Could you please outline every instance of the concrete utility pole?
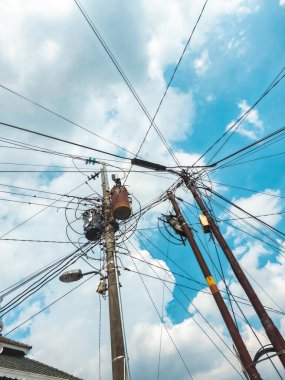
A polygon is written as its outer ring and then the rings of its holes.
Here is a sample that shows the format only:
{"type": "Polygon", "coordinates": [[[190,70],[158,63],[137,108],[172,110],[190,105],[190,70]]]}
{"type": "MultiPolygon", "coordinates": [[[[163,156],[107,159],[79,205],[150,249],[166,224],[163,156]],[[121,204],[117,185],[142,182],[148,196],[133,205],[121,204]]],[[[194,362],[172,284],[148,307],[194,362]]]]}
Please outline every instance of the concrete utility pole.
{"type": "Polygon", "coordinates": [[[118,293],[118,273],[116,265],[115,248],[115,237],[114,228],[112,222],[114,220],[111,209],[109,185],[105,165],[103,165],[101,173],[103,196],[103,219],[105,242],[105,249],[107,264],[108,291],[109,307],[110,330],[113,380],[127,380],[125,349],[124,343],[120,307],[118,293]]]}
{"type": "Polygon", "coordinates": [[[284,368],[285,368],[285,341],[281,334],[271,319],[258,297],[256,293],[243,271],[220,231],[218,227],[201,198],[194,185],[186,174],[184,176],[184,181],[187,187],[191,192],[203,214],[207,217],[211,230],[227,258],[236,277],[240,283],[257,314],[273,347],[275,350],[284,368]]]}
{"type": "Polygon", "coordinates": [[[239,355],[244,368],[250,379],[255,380],[261,380],[261,377],[258,372],[253,362],[240,334],[228,309],[213,278],[209,269],[195,240],[192,232],[181,213],[180,209],[178,205],[172,192],[168,190],[168,195],[179,222],[196,258],[214,298],[234,343],[237,351],[239,355]]]}

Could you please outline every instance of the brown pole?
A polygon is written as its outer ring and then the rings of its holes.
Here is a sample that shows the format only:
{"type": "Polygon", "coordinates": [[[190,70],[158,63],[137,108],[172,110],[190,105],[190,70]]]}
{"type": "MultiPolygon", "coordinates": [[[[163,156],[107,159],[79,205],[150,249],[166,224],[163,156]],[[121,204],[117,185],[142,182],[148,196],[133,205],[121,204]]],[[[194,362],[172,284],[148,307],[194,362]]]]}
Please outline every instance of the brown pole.
{"type": "Polygon", "coordinates": [[[283,366],[285,369],[285,342],[283,337],[271,319],[258,297],[256,293],[243,271],[234,255],[228,245],[215,222],[208,211],[194,185],[189,181],[188,177],[184,177],[185,184],[192,194],[203,214],[207,217],[211,230],[216,238],[225,255],[227,258],[236,277],[240,283],[257,314],[273,347],[278,355],[283,366]]]}
{"type": "Polygon", "coordinates": [[[111,223],[112,219],[109,189],[105,165],[103,165],[102,172],[103,206],[104,227],[105,237],[105,248],[107,264],[108,289],[109,311],[111,344],[112,366],[113,380],[127,380],[126,369],[126,361],[121,316],[118,292],[118,274],[116,265],[115,248],[115,236],[113,227],[111,223]]]}
{"type": "Polygon", "coordinates": [[[181,224],[184,233],[191,247],[201,269],[208,285],[212,293],[214,299],[218,307],[238,352],[242,363],[245,369],[248,374],[250,379],[261,379],[260,375],[255,367],[246,347],[241,336],[225,303],[207,265],[197,244],[195,240],[192,232],[181,213],[181,212],[172,192],[168,190],[168,195],[180,224],[181,224]]]}

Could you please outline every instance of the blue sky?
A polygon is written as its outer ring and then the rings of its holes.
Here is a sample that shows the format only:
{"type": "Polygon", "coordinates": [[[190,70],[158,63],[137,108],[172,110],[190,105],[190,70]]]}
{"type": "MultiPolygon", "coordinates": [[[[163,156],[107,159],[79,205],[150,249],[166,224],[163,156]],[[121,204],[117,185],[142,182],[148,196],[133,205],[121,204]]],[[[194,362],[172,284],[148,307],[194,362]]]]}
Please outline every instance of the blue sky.
{"type": "MultiPolygon", "coordinates": [[[[149,126],[149,122],[72,0],[41,2],[33,0],[11,2],[0,0],[1,30],[0,84],[14,90],[90,130],[90,134],[0,88],[2,121],[116,154],[126,154],[107,140],[136,153],[149,126]],[[99,139],[91,132],[101,135],[105,140],[99,139]]],[[[244,112],[256,101],[285,65],[285,1],[210,0],[173,80],[156,119],[157,125],[182,165],[191,165],[244,112]]],[[[153,115],[203,5],[202,1],[156,1],[138,0],[122,3],[83,0],[83,5],[149,111],[153,115]]],[[[89,380],[98,372],[98,322],[99,299],[93,296],[97,283],[90,281],[50,309],[16,331],[11,337],[25,340],[34,346],[33,357],[89,380]],[[68,349],[69,357],[60,356],[68,349]]],[[[190,303],[194,304],[230,345],[230,340],[217,310],[207,294],[169,283],[171,293],[159,281],[145,277],[146,283],[171,335],[186,359],[194,379],[202,380],[207,378],[234,380],[240,377],[197,326],[197,321],[240,371],[237,362],[190,303]],[[209,356],[215,359],[205,365],[202,358],[209,356]]],[[[122,270],[121,282],[131,370],[136,380],[157,375],[159,345],[162,338],[160,378],[166,380],[190,378],[166,333],[161,330],[160,321],[137,274],[122,270]]],[[[72,194],[82,197],[101,191],[98,179],[87,186],[85,173],[51,173],[47,171],[63,167],[99,169],[99,165],[86,167],[84,161],[27,150],[8,148],[8,140],[1,142],[0,158],[1,170],[43,170],[38,173],[1,173],[1,191],[16,191],[11,186],[19,186],[21,195],[2,194],[11,200],[26,201],[26,195],[37,195],[37,203],[46,203],[58,194],[66,194],[80,185],[72,194]],[[38,194],[36,190],[47,191],[55,194],[38,194]],[[47,165],[43,169],[30,165],[47,165]]],[[[274,214],[263,219],[283,232],[285,225],[281,213],[284,209],[284,155],[277,156],[230,167],[208,174],[216,191],[255,215],[274,214]],[[257,190],[268,194],[250,192],[235,187],[257,190]]],[[[269,232],[263,226],[257,234],[253,227],[231,220],[234,227],[220,222],[220,227],[240,262],[274,300],[264,294],[258,285],[254,284],[264,304],[277,308],[275,302],[284,310],[284,259],[280,253],[283,240],[271,234],[270,242],[263,234],[269,232]],[[276,250],[233,227],[240,228],[273,244],[276,250]]],[[[138,251],[129,248],[137,260],[142,259],[154,265],[161,265],[173,272],[169,281],[198,289],[200,285],[178,275],[185,271],[198,282],[206,283],[189,247],[170,245],[156,229],[158,216],[170,210],[167,202],[146,213],[137,226],[164,254],[143,238],[134,237],[130,240],[138,251]]],[[[67,241],[64,209],[49,208],[34,217],[44,207],[1,200],[1,238],[67,241]]],[[[74,247],[70,244],[3,241],[0,275],[3,289],[45,265],[70,252],[74,247]]],[[[224,147],[216,158],[221,158],[284,126],[284,84],[282,80],[258,105],[224,147]]],[[[161,195],[176,179],[169,174],[163,178],[133,172],[128,178],[128,191],[144,205],[161,195]]],[[[67,291],[67,286],[55,280],[13,314],[6,317],[5,322],[8,331],[67,291]]],[[[65,153],[73,157],[88,157],[96,154],[91,151],[1,127],[1,137],[65,153]]],[[[177,194],[187,202],[183,209],[195,231],[202,251],[217,281],[221,278],[207,254],[219,266],[213,242],[201,232],[191,194],[181,188],[177,194]]],[[[152,128],[140,154],[147,160],[173,166],[174,162],[152,128]]],[[[110,379],[110,369],[107,302],[102,301],[102,380],[110,379]]],[[[239,328],[253,356],[259,347],[245,322],[238,318],[239,328]]],[[[233,294],[244,297],[223,256],[219,250],[222,267],[233,294]]],[[[244,159],[252,159],[284,152],[284,144],[282,140],[244,159]]],[[[251,308],[243,305],[243,309],[265,345],[260,325],[251,308]]],[[[215,215],[222,220],[230,218],[215,202],[229,206],[213,196],[211,203],[215,215]]],[[[163,271],[138,262],[140,270],[146,274],[166,278],[163,271]]],[[[275,379],[276,372],[266,363],[260,366],[264,379],[275,379]]],[[[285,335],[285,316],[272,314],[276,323],[285,335]]],[[[98,159],[126,169],[126,163],[108,161],[109,157],[98,154],[98,159]]],[[[74,211],[69,211],[67,217],[80,232],[82,220],[74,222],[74,211]]],[[[126,267],[136,270],[133,262],[122,255],[121,260],[126,267]]],[[[68,226],[67,231],[72,241],[79,238],[68,226]]],[[[81,261],[73,265],[89,270],[89,265],[81,261]]],[[[211,151],[199,164],[206,164],[212,155],[211,151]]],[[[230,206],[229,210],[239,217],[245,216],[230,206]]],[[[99,251],[95,250],[91,257],[98,258],[99,251]]],[[[134,198],[134,211],[139,206],[134,198]]]]}

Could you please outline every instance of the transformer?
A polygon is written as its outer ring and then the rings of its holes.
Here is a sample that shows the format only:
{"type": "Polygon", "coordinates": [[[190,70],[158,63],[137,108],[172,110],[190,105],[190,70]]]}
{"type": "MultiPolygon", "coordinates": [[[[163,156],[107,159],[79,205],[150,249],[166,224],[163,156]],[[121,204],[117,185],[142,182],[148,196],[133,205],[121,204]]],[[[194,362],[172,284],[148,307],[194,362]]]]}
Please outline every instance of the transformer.
{"type": "Polygon", "coordinates": [[[97,209],[91,209],[89,210],[88,210],[83,213],[84,229],[85,236],[88,240],[92,241],[96,241],[100,238],[102,231],[102,226],[101,215],[97,209]]]}
{"type": "Polygon", "coordinates": [[[172,215],[165,215],[167,223],[172,227],[176,234],[180,235],[181,236],[185,236],[185,234],[179,221],[177,217],[172,215]]]}
{"type": "Polygon", "coordinates": [[[114,218],[120,220],[125,220],[129,218],[131,214],[132,209],[131,208],[128,191],[127,190],[124,186],[116,185],[111,190],[112,210],[114,218]]]}

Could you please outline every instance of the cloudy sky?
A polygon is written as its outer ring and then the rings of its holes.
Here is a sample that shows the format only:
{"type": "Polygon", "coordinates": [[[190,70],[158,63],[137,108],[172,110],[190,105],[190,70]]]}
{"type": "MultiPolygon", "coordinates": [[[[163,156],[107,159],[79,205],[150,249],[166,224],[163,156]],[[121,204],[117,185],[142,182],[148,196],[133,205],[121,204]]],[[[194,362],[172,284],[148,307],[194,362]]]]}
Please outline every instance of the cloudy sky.
{"type": "MultiPolygon", "coordinates": [[[[150,125],[147,115],[154,115],[205,1],[135,0],[126,2],[81,0],[84,9],[147,111],[140,106],[74,1],[0,0],[0,76],[1,122],[49,135],[127,158],[135,157],[150,125]]],[[[130,237],[127,245],[131,258],[122,244],[119,251],[120,282],[131,379],[219,379],[233,380],[244,378],[221,317],[204,284],[204,280],[189,248],[168,242],[157,229],[159,215],[172,210],[167,201],[147,212],[138,223],[139,232],[130,237]]],[[[181,165],[191,165],[255,103],[275,79],[281,79],[285,61],[285,0],[209,0],[154,121],[181,165]]],[[[24,289],[9,293],[10,286],[74,251],[79,244],[83,243],[81,212],[90,206],[77,199],[101,194],[100,180],[87,180],[93,170],[100,170],[100,164],[86,166],[84,158],[92,156],[107,163],[110,183],[112,173],[124,175],[122,169],[130,168],[129,161],[18,130],[1,124],[0,163],[1,256],[0,277],[3,308],[24,289]]],[[[94,277],[31,320],[17,328],[20,324],[72,289],[76,285],[59,283],[57,275],[52,281],[5,314],[3,334],[33,345],[32,357],[85,379],[109,380],[111,375],[108,314],[108,301],[96,294],[99,278],[94,277]]],[[[284,257],[284,236],[253,220],[236,208],[202,190],[220,223],[220,227],[264,304],[274,310],[269,314],[285,336],[284,257]]],[[[280,231],[284,231],[284,148],[281,134],[272,144],[222,168],[203,173],[203,185],[212,187],[220,194],[280,231]]],[[[186,189],[179,189],[179,195],[184,201],[183,208],[193,228],[202,251],[221,289],[226,289],[221,277],[222,272],[231,291],[243,303],[233,307],[238,326],[252,356],[268,341],[253,310],[231,272],[220,250],[200,230],[195,204],[186,189]],[[246,316],[255,334],[245,321],[246,316]]],[[[220,159],[284,126],[284,82],[280,80],[252,111],[226,143],[218,145],[199,161],[200,165],[220,159]]],[[[133,199],[133,212],[157,199],[177,178],[171,174],[150,175],[139,168],[133,168],[125,183],[133,199]]],[[[139,154],[141,158],[169,166],[177,165],[152,126],[139,154]]],[[[90,271],[90,266],[102,268],[100,249],[96,249],[70,267],[90,271]]],[[[283,379],[285,374],[278,361],[274,359],[275,368],[267,361],[257,366],[264,379],[283,379]]]]}

